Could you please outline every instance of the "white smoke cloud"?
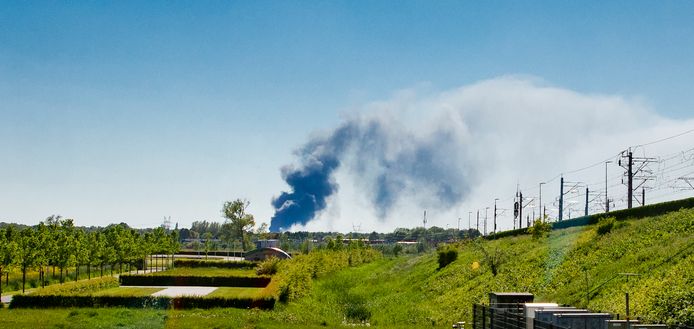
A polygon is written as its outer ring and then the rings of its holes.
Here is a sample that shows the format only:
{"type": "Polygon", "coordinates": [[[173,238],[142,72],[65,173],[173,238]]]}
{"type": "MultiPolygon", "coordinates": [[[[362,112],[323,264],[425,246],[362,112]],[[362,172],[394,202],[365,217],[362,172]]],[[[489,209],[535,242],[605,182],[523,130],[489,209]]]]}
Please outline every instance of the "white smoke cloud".
{"type": "MultiPolygon", "coordinates": [[[[626,147],[670,136],[694,127],[694,120],[673,120],[660,116],[642,100],[616,95],[585,94],[548,85],[534,78],[509,76],[484,81],[452,90],[422,95],[415,90],[402,91],[389,100],[369,104],[347,116],[346,121],[363,125],[376,122],[380,128],[378,135],[365,135],[374,139],[358,140],[345,154],[334,176],[340,190],[328,199],[328,207],[304,226],[293,226],[292,230],[322,231],[326,230],[351,231],[354,225],[360,225],[362,231],[390,231],[397,227],[421,226],[423,211],[427,210],[428,226],[456,227],[461,217],[460,228],[467,228],[469,212],[473,212],[473,222],[478,209],[484,214],[486,206],[491,220],[494,199],[499,198],[499,208],[511,209],[517,185],[523,190],[527,199],[538,197],[538,182],[550,180],[560,173],[587,166],[614,156],[626,147]],[[401,169],[396,168],[399,158],[416,148],[428,149],[426,155],[436,157],[436,169],[446,171],[447,175],[427,175],[427,165],[418,174],[416,165],[401,169]],[[389,186],[398,190],[392,203],[385,211],[374,206],[374,191],[384,177],[391,180],[389,186]],[[452,180],[445,183],[460,187],[461,197],[452,203],[442,202],[427,180],[452,180]]],[[[638,148],[647,155],[659,155],[692,147],[691,136],[684,136],[671,142],[638,148]]],[[[596,166],[587,170],[565,175],[568,180],[594,183],[604,179],[604,166],[596,166]]],[[[543,186],[543,201],[552,213],[551,201],[559,195],[558,179],[543,186]]],[[[499,219],[499,229],[509,229],[513,224],[508,209],[499,219]]],[[[613,164],[610,177],[620,172],[613,164]]],[[[614,188],[614,195],[622,194],[623,188],[614,188]]]]}

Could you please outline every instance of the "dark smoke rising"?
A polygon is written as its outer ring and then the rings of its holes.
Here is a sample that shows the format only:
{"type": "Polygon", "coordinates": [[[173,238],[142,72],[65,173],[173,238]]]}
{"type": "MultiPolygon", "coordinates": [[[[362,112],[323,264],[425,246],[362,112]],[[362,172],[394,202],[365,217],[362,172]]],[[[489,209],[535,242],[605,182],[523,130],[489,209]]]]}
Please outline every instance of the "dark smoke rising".
{"type": "Polygon", "coordinates": [[[272,202],[275,212],[269,229],[274,232],[288,229],[295,224],[303,225],[314,219],[319,212],[326,208],[328,198],[339,190],[334,178],[334,172],[342,166],[359,177],[357,184],[371,202],[378,217],[384,218],[405,192],[414,196],[424,204],[433,204],[448,207],[459,202],[464,194],[464,169],[459,164],[460,147],[453,132],[442,129],[423,137],[414,135],[401,127],[388,123],[385,119],[349,120],[327,136],[312,139],[297,152],[300,165],[284,167],[281,174],[290,187],[291,192],[284,192],[272,202]]]}

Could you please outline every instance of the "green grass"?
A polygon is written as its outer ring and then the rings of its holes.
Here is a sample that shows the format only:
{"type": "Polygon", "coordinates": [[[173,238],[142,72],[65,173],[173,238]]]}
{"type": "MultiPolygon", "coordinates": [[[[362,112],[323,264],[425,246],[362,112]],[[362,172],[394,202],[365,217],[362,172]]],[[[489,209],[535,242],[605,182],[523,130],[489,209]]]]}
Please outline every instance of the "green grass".
{"type": "Polygon", "coordinates": [[[153,294],[164,289],[165,288],[152,288],[130,287],[117,287],[113,288],[107,289],[102,290],[92,293],[93,296],[134,296],[138,297],[143,296],[148,296],[153,294]]]}
{"type": "Polygon", "coordinates": [[[30,328],[34,329],[53,328],[77,329],[82,328],[123,328],[127,329],[146,328],[164,328],[166,320],[166,311],[156,310],[139,310],[116,308],[109,309],[44,309],[40,310],[22,309],[8,309],[0,310],[0,327],[5,328],[30,328]]]}
{"type": "Polygon", "coordinates": [[[251,277],[257,276],[254,269],[230,269],[210,267],[208,268],[189,268],[180,267],[164,271],[149,273],[146,275],[159,276],[193,276],[214,277],[218,276],[251,277]]]}
{"type": "Polygon", "coordinates": [[[536,239],[526,235],[476,243],[470,242],[458,244],[458,259],[439,271],[435,252],[412,256],[379,259],[367,264],[319,275],[302,296],[288,303],[280,303],[271,311],[223,309],[176,311],[130,310],[126,319],[114,315],[119,309],[51,310],[0,310],[0,326],[5,327],[120,327],[176,328],[301,328],[335,327],[359,323],[359,317],[367,317],[371,326],[379,328],[448,327],[455,321],[471,321],[471,304],[487,301],[489,291],[528,291],[534,293],[537,301],[551,301],[615,313],[624,314],[624,291],[631,291],[632,314],[646,321],[693,324],[694,316],[694,210],[684,210],[666,215],[630,221],[617,221],[609,233],[597,234],[595,225],[554,231],[547,237],[536,239]],[[493,255],[499,255],[498,274],[494,276],[481,248],[493,255]],[[619,272],[635,272],[642,275],[627,282],[619,276],[619,272]],[[97,320],[85,319],[92,314],[97,320]]]}
{"type": "Polygon", "coordinates": [[[236,298],[238,297],[243,298],[252,298],[257,296],[264,288],[253,288],[231,287],[220,287],[211,293],[204,297],[213,297],[236,298]]]}

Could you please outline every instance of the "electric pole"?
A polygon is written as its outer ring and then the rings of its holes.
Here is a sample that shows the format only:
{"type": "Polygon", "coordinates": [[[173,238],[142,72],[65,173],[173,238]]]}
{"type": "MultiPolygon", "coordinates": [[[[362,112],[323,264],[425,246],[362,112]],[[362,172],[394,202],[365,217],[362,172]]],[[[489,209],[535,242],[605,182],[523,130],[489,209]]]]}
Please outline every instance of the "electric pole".
{"type": "Polygon", "coordinates": [[[564,181],[563,176],[561,176],[560,183],[560,189],[559,206],[558,221],[562,221],[563,217],[563,201],[564,191],[563,193],[564,181]]]}
{"type": "Polygon", "coordinates": [[[485,210],[484,227],[484,234],[486,237],[487,233],[487,219],[488,219],[487,215],[489,207],[486,207],[485,210]]]}
{"type": "Polygon", "coordinates": [[[585,205],[585,212],[584,216],[588,216],[589,211],[588,206],[589,208],[589,189],[590,188],[586,187],[585,205]]]}
{"type": "MultiPolygon", "coordinates": [[[[655,158],[639,157],[634,157],[630,147],[629,149],[623,151],[619,161],[619,165],[626,169],[627,183],[627,208],[632,208],[634,197],[634,191],[638,190],[638,188],[643,186],[647,181],[655,178],[651,170],[647,167],[648,163],[655,161],[655,158]],[[634,179],[640,180],[640,184],[638,186],[634,186],[634,179]],[[621,158],[625,158],[629,162],[625,165],[622,164],[621,158]],[[634,169],[634,163],[638,163],[637,169],[634,169]]],[[[641,202],[642,207],[645,203],[645,186],[642,190],[642,197],[641,202]]],[[[635,201],[639,202],[638,197],[635,201]]]]}
{"type": "Polygon", "coordinates": [[[538,207],[539,207],[538,211],[542,217],[542,220],[544,220],[544,216],[542,208],[543,207],[542,202],[542,197],[541,199],[542,193],[542,185],[546,184],[544,183],[546,182],[543,182],[539,183],[539,202],[538,207]]]}
{"type": "Polygon", "coordinates": [[[630,149],[628,152],[628,209],[632,209],[633,189],[633,155],[630,149]]]}
{"type": "Polygon", "coordinates": [[[607,164],[613,162],[611,161],[606,161],[605,164],[605,211],[608,212],[609,212],[609,208],[608,189],[608,168],[607,164]]]}
{"type": "Polygon", "coordinates": [[[477,210],[477,221],[476,225],[478,233],[480,233],[479,226],[479,210],[477,210]]]}
{"type": "Polygon", "coordinates": [[[494,234],[496,234],[497,228],[497,201],[500,199],[496,198],[495,197],[494,204],[494,234]]]}
{"type": "Polygon", "coordinates": [[[522,192],[519,192],[519,228],[522,228],[522,224],[523,206],[523,197],[522,192]]]}

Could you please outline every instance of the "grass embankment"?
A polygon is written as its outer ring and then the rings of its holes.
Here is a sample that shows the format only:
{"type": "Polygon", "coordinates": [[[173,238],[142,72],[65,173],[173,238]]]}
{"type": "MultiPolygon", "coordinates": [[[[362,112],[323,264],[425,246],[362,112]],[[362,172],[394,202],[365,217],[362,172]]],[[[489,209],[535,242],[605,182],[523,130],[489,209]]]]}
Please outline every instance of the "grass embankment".
{"type": "Polygon", "coordinates": [[[355,267],[349,268],[350,257],[344,253],[335,257],[334,252],[322,251],[299,257],[282,265],[265,292],[284,296],[290,302],[278,304],[273,311],[225,309],[178,311],[129,310],[128,320],[114,317],[115,310],[0,310],[0,324],[10,324],[16,326],[49,327],[35,324],[37,317],[54,319],[50,323],[68,328],[97,323],[104,327],[128,326],[124,320],[142,321],[135,327],[168,328],[274,328],[314,328],[356,324],[364,320],[380,328],[443,327],[460,320],[470,321],[471,304],[486,301],[489,291],[529,291],[537,295],[536,300],[551,301],[616,313],[624,314],[624,290],[631,292],[632,314],[647,321],[692,324],[694,318],[694,210],[684,210],[661,216],[613,223],[611,228],[598,235],[598,227],[609,225],[603,224],[554,231],[547,237],[518,236],[491,241],[468,242],[457,245],[458,258],[439,271],[435,252],[409,257],[372,259],[372,263],[364,264],[353,258],[355,267]],[[641,273],[627,282],[619,272],[641,273]],[[496,267],[497,275],[492,274],[492,263],[496,267]],[[147,322],[157,317],[159,322],[147,322]]]}
{"type": "Polygon", "coordinates": [[[295,323],[336,325],[345,321],[367,318],[371,325],[388,327],[395,326],[438,326],[449,325],[455,321],[471,321],[471,304],[485,302],[490,291],[528,291],[536,294],[536,300],[551,301],[624,315],[624,291],[631,292],[632,314],[648,321],[694,325],[694,210],[683,210],[665,215],[645,219],[612,223],[611,230],[602,229],[603,234],[598,234],[598,227],[610,226],[606,223],[554,231],[547,237],[534,239],[530,236],[521,236],[489,241],[461,242],[457,247],[459,253],[456,261],[439,270],[435,252],[410,258],[385,259],[374,263],[340,272],[317,282],[311,295],[276,311],[290,314],[295,323]],[[621,272],[632,272],[641,274],[626,281],[621,272]],[[492,274],[492,265],[496,266],[497,274],[492,274]]]}

